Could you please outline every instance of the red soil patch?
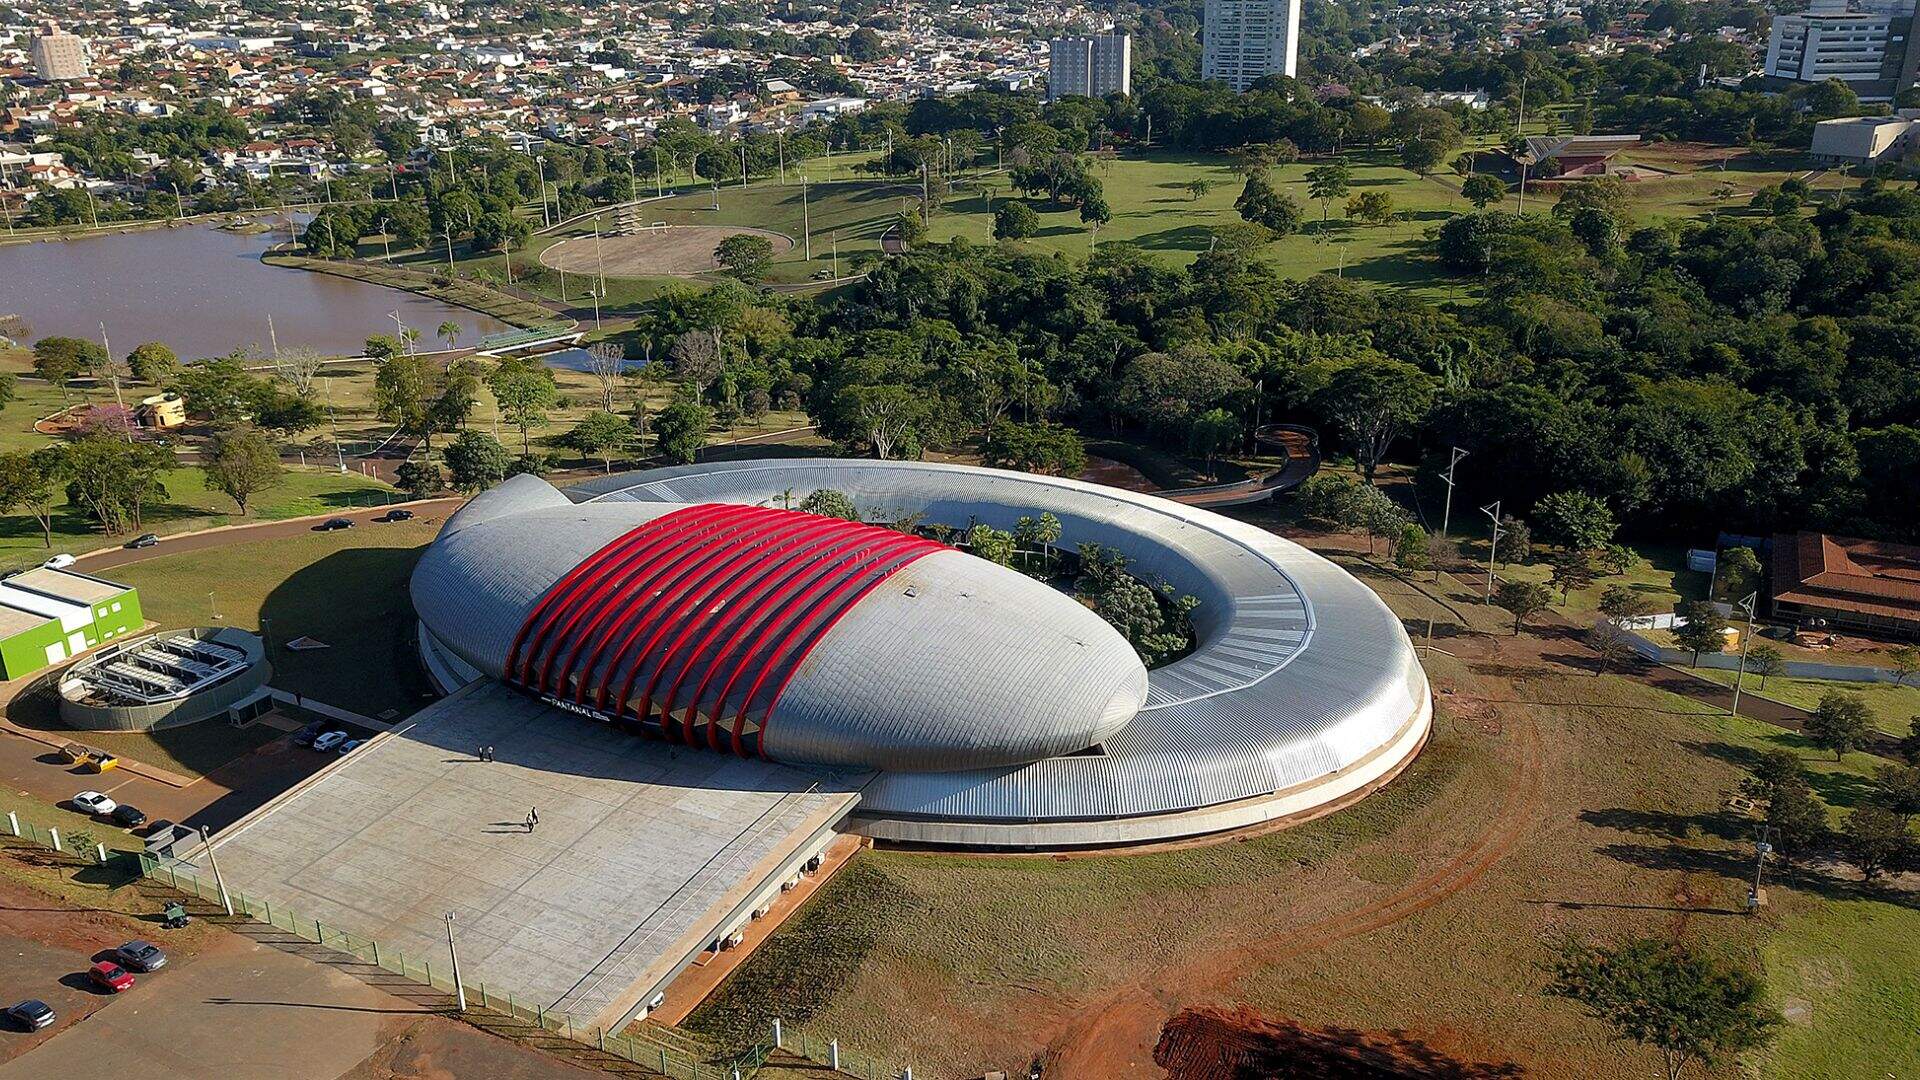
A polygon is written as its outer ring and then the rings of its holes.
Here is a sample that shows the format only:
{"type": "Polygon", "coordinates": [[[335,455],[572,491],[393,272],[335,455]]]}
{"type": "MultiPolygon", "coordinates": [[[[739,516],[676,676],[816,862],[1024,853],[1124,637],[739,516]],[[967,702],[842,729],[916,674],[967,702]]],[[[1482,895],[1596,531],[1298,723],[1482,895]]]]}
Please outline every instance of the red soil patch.
{"type": "Polygon", "coordinates": [[[1404,1032],[1369,1032],[1337,1027],[1308,1028],[1286,1020],[1268,1018],[1242,1007],[1230,1010],[1204,1008],[1185,1010],[1168,1021],[1154,1050],[1154,1062],[1167,1071],[1168,1080],[1430,1080],[1508,1080],[1526,1075],[1515,1063],[1463,1062],[1404,1032]]]}
{"type": "Polygon", "coordinates": [[[153,928],[117,912],[100,909],[78,909],[58,906],[60,902],[9,881],[0,878],[0,937],[26,939],[46,946],[90,954],[142,936],[151,936],[153,928]]]}

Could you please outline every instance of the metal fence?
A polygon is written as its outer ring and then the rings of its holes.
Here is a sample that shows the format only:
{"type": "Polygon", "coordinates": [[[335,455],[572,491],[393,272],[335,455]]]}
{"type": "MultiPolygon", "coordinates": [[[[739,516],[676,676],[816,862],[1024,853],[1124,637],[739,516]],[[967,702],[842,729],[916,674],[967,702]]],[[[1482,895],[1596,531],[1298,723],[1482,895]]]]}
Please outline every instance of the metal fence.
{"type": "MultiPolygon", "coordinates": [[[[344,954],[412,982],[453,995],[458,994],[448,957],[409,956],[401,950],[348,932],[236,890],[223,896],[219,881],[204,879],[183,865],[142,852],[107,849],[83,830],[66,833],[21,819],[16,812],[5,811],[3,827],[15,837],[69,855],[85,865],[100,865],[130,881],[142,877],[164,883],[172,889],[244,916],[344,954]]],[[[549,1011],[541,1002],[519,999],[513,992],[462,979],[468,1010],[476,1008],[516,1019],[658,1072],[672,1080],[747,1080],[779,1049],[862,1080],[890,1080],[903,1074],[875,1058],[860,1058],[841,1053],[836,1042],[823,1042],[803,1036],[780,1036],[777,1022],[769,1037],[737,1053],[707,1058],[646,1036],[575,1027],[570,1016],[549,1011]]]]}

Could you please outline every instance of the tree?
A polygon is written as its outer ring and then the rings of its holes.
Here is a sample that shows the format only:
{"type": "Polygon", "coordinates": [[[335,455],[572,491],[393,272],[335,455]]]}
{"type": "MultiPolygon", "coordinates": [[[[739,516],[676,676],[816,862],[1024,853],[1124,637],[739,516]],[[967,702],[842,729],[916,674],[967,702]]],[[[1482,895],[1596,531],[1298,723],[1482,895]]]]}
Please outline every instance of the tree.
{"type": "Polygon", "coordinates": [[[109,536],[141,525],[145,506],[168,495],[161,478],[176,463],[172,450],[142,442],[129,443],[117,438],[94,436],[77,440],[66,447],[58,459],[68,503],[83,509],[109,536]]]}
{"type": "Polygon", "coordinates": [[[1838,690],[1830,690],[1823,694],[1818,704],[1805,722],[1805,732],[1815,746],[1834,752],[1836,761],[1842,760],[1845,753],[1865,745],[1873,728],[1871,712],[1863,695],[1838,690]]]}
{"type": "Polygon", "coordinates": [[[249,500],[257,492],[274,484],[285,472],[276,447],[258,428],[247,423],[226,429],[215,434],[206,452],[202,468],[204,482],[209,490],[217,490],[233,498],[242,516],[247,513],[249,500]]]}
{"type": "Polygon", "coordinates": [[[855,502],[844,493],[834,489],[817,489],[804,498],[798,508],[802,512],[849,521],[860,521],[855,502]]]}
{"type": "Polygon", "coordinates": [[[1840,837],[1842,850],[1869,881],[1875,880],[1888,870],[1904,864],[1913,853],[1913,838],[1906,818],[1882,806],[1866,805],[1853,809],[1843,824],[1840,837]]]}
{"type": "Polygon", "coordinates": [[[1653,607],[1652,601],[1635,589],[1624,585],[1609,585],[1603,592],[1598,604],[1599,613],[1615,623],[1622,625],[1650,614],[1653,607]]]}
{"type": "Polygon", "coordinates": [[[442,322],[437,329],[437,336],[445,342],[448,350],[456,349],[458,340],[463,332],[463,327],[457,322],[448,320],[442,322]]]}
{"type": "Polygon", "coordinates": [[[422,439],[430,452],[434,428],[433,405],[438,395],[440,370],[432,361],[419,355],[400,354],[379,365],[374,382],[374,405],[379,418],[394,425],[402,434],[422,439]]]}
{"type": "Polygon", "coordinates": [[[443,456],[453,487],[463,492],[479,492],[505,479],[511,464],[508,452],[500,442],[489,434],[476,430],[467,430],[459,433],[445,450],[443,456]]]}
{"type": "Polygon", "coordinates": [[[0,453],[0,512],[9,514],[24,509],[33,516],[42,529],[44,547],[51,548],[51,521],[56,503],[60,459],[64,453],[61,447],[46,447],[39,450],[20,450],[0,453]]]}
{"type": "Polygon", "coordinates": [[[1315,167],[1306,173],[1310,197],[1319,201],[1322,206],[1322,233],[1326,231],[1329,208],[1333,200],[1344,198],[1350,192],[1351,172],[1346,163],[1342,160],[1315,167]]]}
{"type": "Polygon", "coordinates": [[[1476,174],[1467,178],[1462,185],[1461,194],[1479,210],[1485,210],[1487,206],[1497,203],[1503,200],[1507,190],[1506,185],[1496,177],[1484,174],[1476,174]]]}
{"type": "Polygon", "coordinates": [[[625,348],[616,342],[601,342],[587,347],[584,365],[587,370],[599,382],[602,395],[602,408],[607,411],[613,411],[615,404],[615,395],[621,377],[627,370],[625,348]]]}
{"type": "Polygon", "coordinates": [[[38,376],[61,389],[64,397],[69,382],[83,374],[103,369],[109,360],[101,345],[87,340],[61,336],[41,338],[34,346],[32,366],[38,376]]]}
{"type": "Polygon", "coordinates": [[[772,242],[765,237],[749,233],[737,233],[722,240],[715,249],[715,257],[719,265],[729,273],[745,282],[754,283],[764,278],[774,256],[772,242]]]}
{"type": "Polygon", "coordinates": [[[1550,965],[1551,980],[1545,993],[1576,1002],[1618,1036],[1660,1051],[1668,1080],[1677,1080],[1694,1059],[1709,1066],[1726,1057],[1766,1046],[1783,1019],[1766,1000],[1766,989],[1757,975],[1674,941],[1635,937],[1612,947],[1569,941],[1562,945],[1550,965]]]}
{"type": "Polygon", "coordinates": [[[1079,216],[1082,222],[1091,228],[1096,245],[1099,229],[1112,221],[1112,213],[1109,205],[1102,194],[1094,193],[1083,197],[1080,205],[1079,216]]]}
{"type": "Polygon", "coordinates": [[[523,457],[530,454],[530,430],[547,423],[547,411],[559,402],[558,390],[551,370],[535,359],[502,359],[486,380],[503,415],[521,433],[523,457]]]}
{"type": "Polygon", "coordinates": [[[682,398],[676,400],[661,410],[654,421],[655,447],[670,463],[685,464],[693,462],[700,448],[705,445],[707,433],[713,422],[711,411],[697,401],[682,398]]]}
{"type": "Polygon", "coordinates": [[[1781,650],[1769,643],[1764,642],[1751,647],[1746,658],[1746,670],[1759,676],[1761,690],[1765,687],[1767,678],[1786,674],[1786,662],[1781,650]]]}
{"type": "Polygon", "coordinates": [[[1016,547],[1014,534],[995,529],[983,524],[976,524],[967,531],[965,538],[965,546],[970,554],[1001,566],[1011,566],[1016,547]]]}
{"type": "Polygon", "coordinates": [[[1677,618],[1671,632],[1676,641],[1693,654],[1692,664],[1697,667],[1701,652],[1721,652],[1725,646],[1725,631],[1728,625],[1725,619],[1711,602],[1703,600],[1681,602],[1676,611],[1677,618]]]}
{"type": "Polygon", "coordinates": [[[1538,583],[1519,581],[1504,581],[1495,589],[1492,603],[1514,615],[1514,635],[1518,635],[1526,619],[1548,608],[1552,596],[1546,586],[1538,583]]]}
{"type": "Polygon", "coordinates": [[[1278,237],[1297,232],[1303,220],[1303,213],[1297,202],[1274,187],[1266,171],[1262,169],[1248,175],[1242,192],[1236,201],[1236,209],[1244,220],[1267,229],[1278,237]]]}
{"type": "Polygon", "coordinates": [[[1049,423],[1022,423],[1004,422],[994,426],[982,448],[982,462],[990,467],[1011,469],[1047,475],[1075,476],[1085,468],[1086,458],[1083,440],[1073,428],[1049,423]]]}
{"type": "Polygon", "coordinates": [[[1587,643],[1597,655],[1600,662],[1595,675],[1603,674],[1611,667],[1623,664],[1635,654],[1626,632],[1613,622],[1601,622],[1588,631],[1587,643]]]}
{"type": "Polygon", "coordinates": [[[126,358],[127,368],[135,380],[154,386],[161,386],[170,382],[179,369],[179,359],[171,348],[160,342],[148,342],[137,346],[126,358]]]}
{"type": "Polygon", "coordinates": [[[1920,814],[1920,766],[1889,764],[1876,769],[1872,802],[1889,810],[1907,820],[1920,814]]]}
{"type": "Polygon", "coordinates": [[[1444,160],[1453,146],[1447,139],[1436,137],[1424,137],[1411,140],[1401,147],[1401,160],[1405,167],[1423,176],[1431,172],[1444,160]]]}
{"type": "Polygon", "coordinates": [[[1339,425],[1352,439],[1366,479],[1370,482],[1393,442],[1425,419],[1433,403],[1434,387],[1432,378],[1410,364],[1383,358],[1358,361],[1336,371],[1313,400],[1314,407],[1339,425]]]}
{"type": "Polygon", "coordinates": [[[396,487],[413,499],[424,499],[439,491],[442,487],[443,477],[440,468],[427,462],[408,459],[396,469],[396,487]]]}
{"type": "Polygon", "coordinates": [[[1778,781],[1768,795],[1764,819],[1774,843],[1783,858],[1791,860],[1818,851],[1828,838],[1827,811],[1813,793],[1806,776],[1802,772],[1778,781]]]}
{"type": "Polygon", "coordinates": [[[669,365],[679,379],[701,392],[719,378],[723,370],[723,360],[719,352],[716,335],[706,330],[690,330],[677,335],[668,350],[669,365]]]}
{"type": "Polygon", "coordinates": [[[1588,587],[1594,582],[1595,573],[1591,558],[1584,550],[1573,549],[1563,552],[1553,560],[1549,582],[1561,590],[1564,604],[1569,602],[1571,591],[1588,587]]]}
{"type": "Polygon", "coordinates": [[[1720,595],[1732,600],[1740,600],[1758,589],[1761,576],[1761,568],[1757,557],[1752,548],[1744,546],[1736,546],[1722,550],[1717,561],[1716,571],[1720,595]]]}
{"type": "Polygon", "coordinates": [[[1054,558],[1054,548],[1063,534],[1062,522],[1050,512],[1044,512],[1037,517],[1023,516],[1017,519],[1014,533],[1016,541],[1026,551],[1037,551],[1041,558],[1043,571],[1051,571],[1054,558]]]}
{"type": "Polygon", "coordinates": [[[1610,541],[1617,526],[1605,502],[1594,496],[1582,491],[1562,491],[1547,496],[1536,502],[1533,511],[1533,519],[1547,539],[1568,548],[1585,551],[1599,550],[1610,541]]]}
{"type": "Polygon", "coordinates": [[[994,237],[1001,240],[1018,240],[1032,236],[1038,229],[1038,216],[1025,202],[1009,199],[1001,203],[994,213],[994,237]]]}
{"type": "Polygon", "coordinates": [[[1238,418],[1225,409],[1214,408],[1194,418],[1189,429],[1189,450],[1201,455],[1205,461],[1210,475],[1215,460],[1221,450],[1230,445],[1239,437],[1241,426],[1238,418]]]}
{"type": "Polygon", "coordinates": [[[610,474],[612,458],[629,445],[633,437],[632,427],[624,418],[608,411],[596,411],[581,419],[567,434],[566,441],[569,446],[585,455],[602,457],[605,471],[610,474]]]}
{"type": "Polygon", "coordinates": [[[1900,645],[1888,651],[1889,669],[1896,677],[1896,686],[1904,685],[1907,679],[1920,670],[1920,649],[1912,645],[1900,645]]]}
{"type": "Polygon", "coordinates": [[[1431,561],[1431,544],[1428,532],[1409,521],[1403,528],[1393,547],[1393,561],[1404,570],[1415,571],[1427,568],[1431,561]]]}
{"type": "Polygon", "coordinates": [[[1346,206],[1347,215],[1375,226],[1383,225],[1391,221],[1396,212],[1390,195],[1381,191],[1367,190],[1349,196],[1346,206]]]}
{"type": "Polygon", "coordinates": [[[1211,192],[1213,185],[1211,181],[1203,178],[1196,178],[1183,185],[1191,201],[1196,201],[1203,198],[1211,192]]]}
{"type": "Polygon", "coordinates": [[[853,428],[881,460],[894,459],[897,451],[917,446],[922,426],[928,421],[930,408],[927,396],[915,388],[897,384],[851,386],[841,392],[840,403],[853,428]]]}
{"type": "Polygon", "coordinates": [[[924,241],[927,231],[926,221],[919,213],[908,211],[896,216],[892,228],[903,247],[910,249],[924,241]]]}

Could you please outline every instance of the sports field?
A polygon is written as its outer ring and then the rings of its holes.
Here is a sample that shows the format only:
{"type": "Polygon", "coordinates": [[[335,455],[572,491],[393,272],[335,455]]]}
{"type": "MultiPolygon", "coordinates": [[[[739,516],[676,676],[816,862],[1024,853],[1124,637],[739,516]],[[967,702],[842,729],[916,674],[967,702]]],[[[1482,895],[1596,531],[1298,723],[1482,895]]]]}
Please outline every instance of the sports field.
{"type": "Polygon", "coordinates": [[[545,248],[538,257],[543,266],[580,275],[602,274],[622,278],[693,275],[718,270],[717,246],[730,237],[740,235],[760,236],[771,242],[776,258],[796,247],[793,237],[768,229],[707,225],[668,225],[661,227],[644,226],[631,233],[569,238],[545,248]]]}

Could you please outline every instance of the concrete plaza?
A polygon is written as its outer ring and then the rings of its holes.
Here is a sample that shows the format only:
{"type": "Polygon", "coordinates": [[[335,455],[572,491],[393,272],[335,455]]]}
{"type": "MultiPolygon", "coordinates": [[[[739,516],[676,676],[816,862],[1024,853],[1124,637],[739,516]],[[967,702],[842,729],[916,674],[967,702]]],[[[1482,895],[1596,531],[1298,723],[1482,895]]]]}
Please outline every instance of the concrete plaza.
{"type": "Polygon", "coordinates": [[[463,981],[567,1015],[577,1028],[610,1027],[635,1011],[825,843],[856,801],[866,774],[838,776],[643,740],[483,680],[435,704],[219,834],[214,850],[229,889],[405,953],[410,966],[426,960],[442,971],[448,955],[444,915],[453,912],[463,981]],[[531,833],[522,826],[530,809],[540,821],[531,833]],[[494,747],[496,761],[477,759],[482,746],[494,747]]]}

